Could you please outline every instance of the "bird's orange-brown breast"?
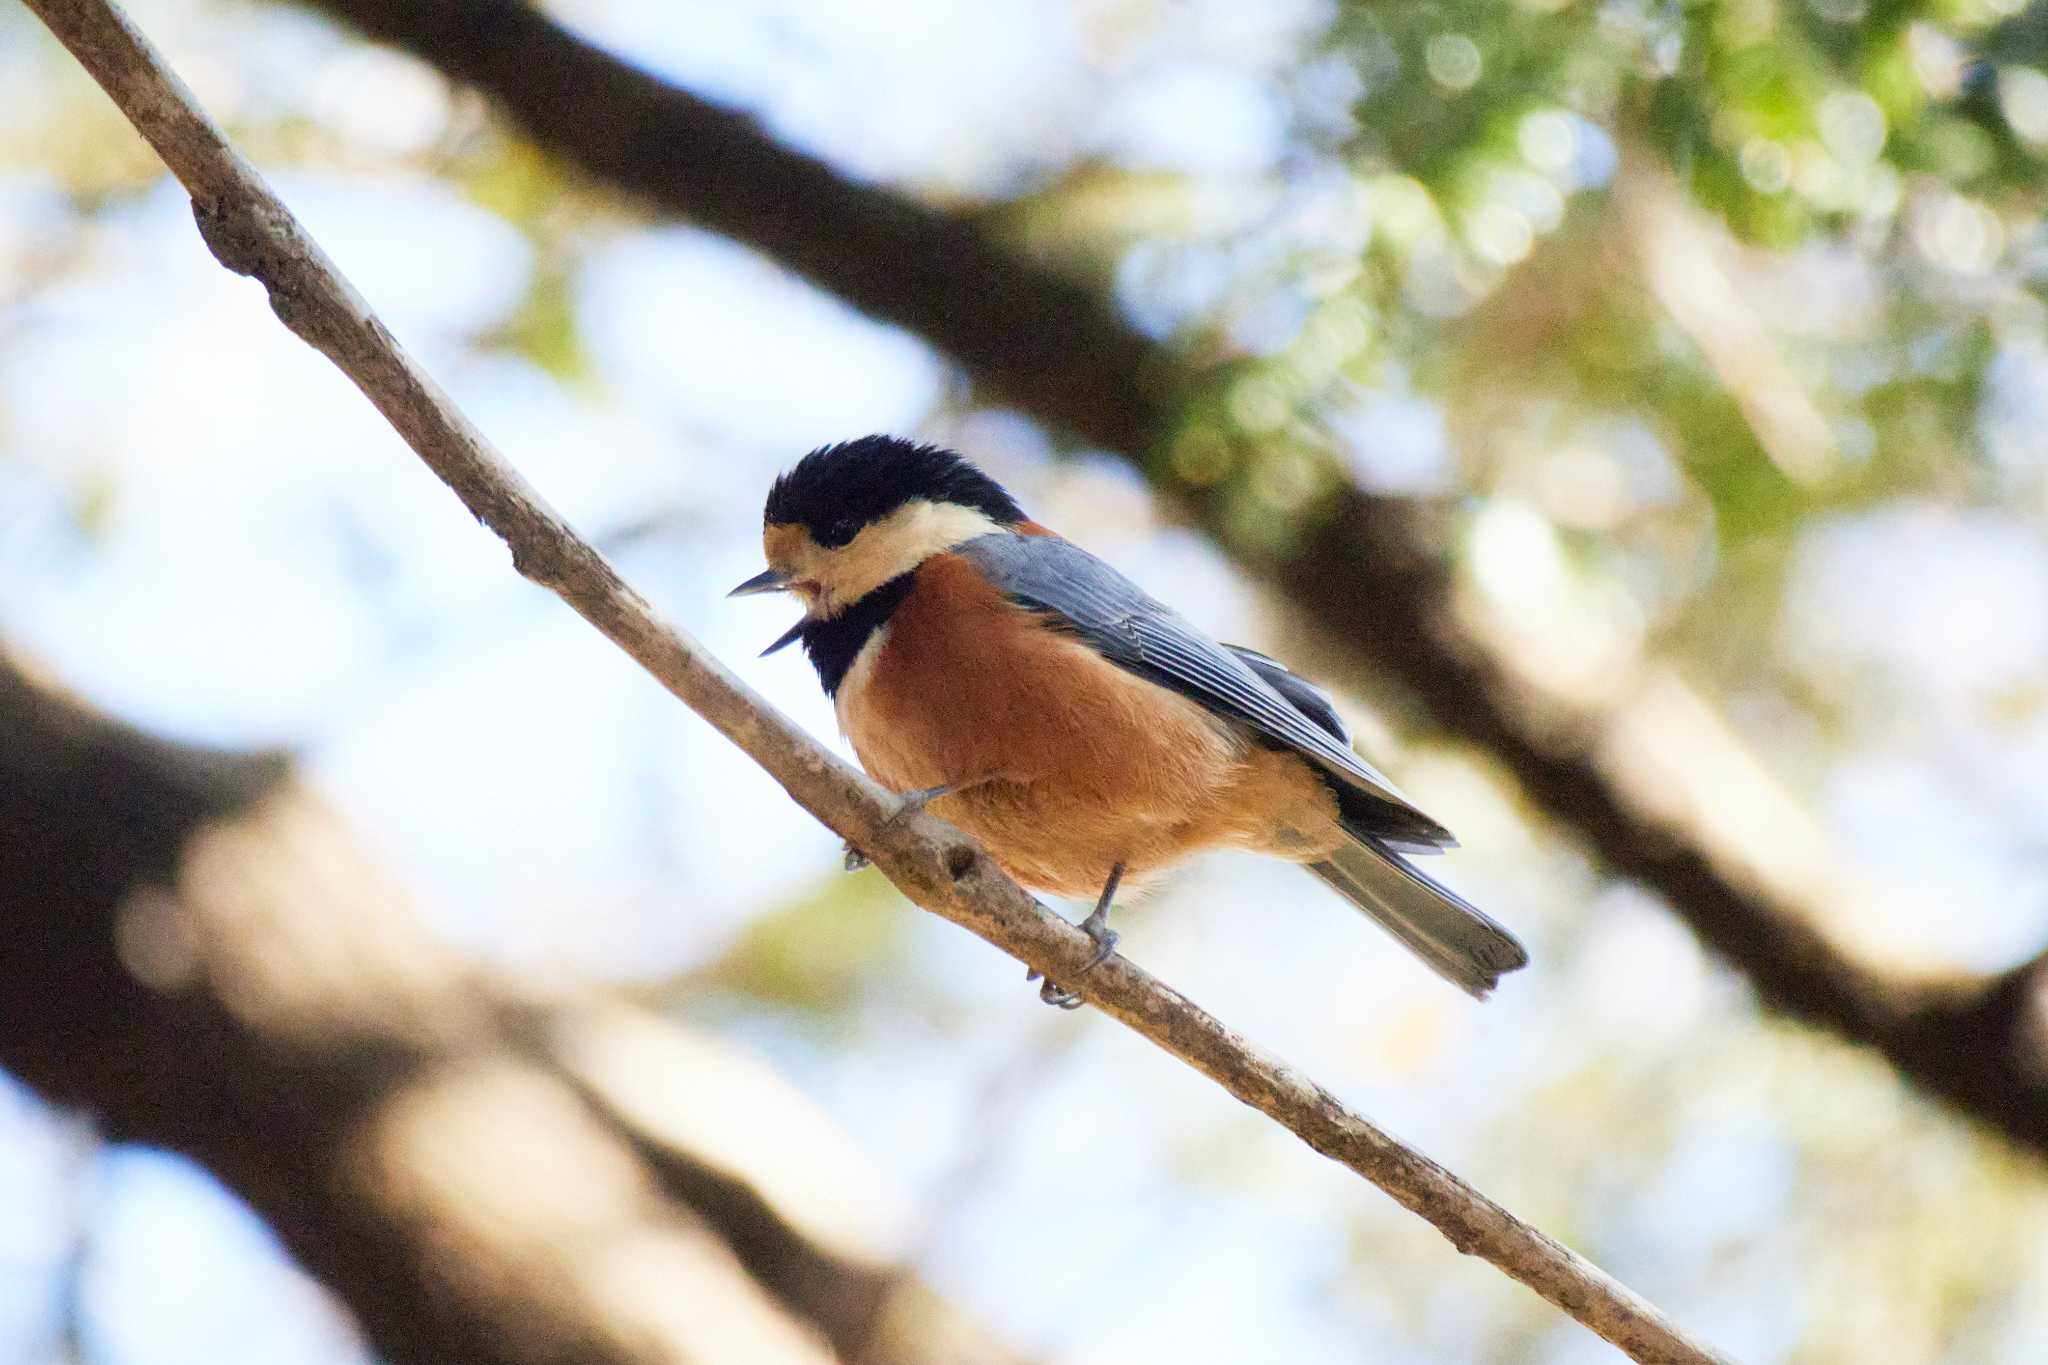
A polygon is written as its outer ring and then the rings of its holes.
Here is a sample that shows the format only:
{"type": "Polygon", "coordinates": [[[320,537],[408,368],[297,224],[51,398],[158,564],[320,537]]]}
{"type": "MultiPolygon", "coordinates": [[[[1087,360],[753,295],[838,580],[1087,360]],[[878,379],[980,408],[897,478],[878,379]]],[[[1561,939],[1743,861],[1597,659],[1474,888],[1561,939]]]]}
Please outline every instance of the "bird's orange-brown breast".
{"type": "Polygon", "coordinates": [[[1021,882],[1061,895],[1093,895],[1118,861],[1139,878],[1201,847],[1222,843],[1262,847],[1285,821],[1316,826],[1316,843],[1335,812],[1322,785],[1298,759],[1256,748],[1190,700],[1126,671],[1007,599],[958,555],[941,554],[920,566],[912,590],[849,673],[837,697],[841,725],[870,774],[897,791],[957,783],[975,784],[934,804],[934,811],[975,835],[1021,882]]]}

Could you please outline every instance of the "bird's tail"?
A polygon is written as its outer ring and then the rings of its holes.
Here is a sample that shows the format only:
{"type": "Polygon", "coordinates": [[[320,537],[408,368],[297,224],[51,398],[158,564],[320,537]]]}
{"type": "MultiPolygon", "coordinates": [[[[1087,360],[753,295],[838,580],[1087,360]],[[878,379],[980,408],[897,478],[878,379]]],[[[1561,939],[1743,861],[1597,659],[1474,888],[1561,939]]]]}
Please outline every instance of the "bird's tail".
{"type": "Polygon", "coordinates": [[[1349,840],[1328,858],[1308,868],[1378,922],[1439,974],[1477,998],[1484,999],[1502,975],[1527,965],[1528,956],[1522,945],[1496,921],[1421,871],[1400,854],[1381,850],[1369,841],[1349,840]]]}

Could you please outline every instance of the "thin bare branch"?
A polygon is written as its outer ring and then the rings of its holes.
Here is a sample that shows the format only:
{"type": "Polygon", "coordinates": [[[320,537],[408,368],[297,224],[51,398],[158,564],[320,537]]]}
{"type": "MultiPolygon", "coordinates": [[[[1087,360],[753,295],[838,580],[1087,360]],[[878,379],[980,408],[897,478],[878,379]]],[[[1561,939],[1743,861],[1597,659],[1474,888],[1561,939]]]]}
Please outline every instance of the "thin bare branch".
{"type": "Polygon", "coordinates": [[[1072,982],[1087,1000],[1282,1124],[1314,1148],[1371,1181],[1436,1227],[1462,1252],[1483,1257],[1640,1361],[1705,1362],[1720,1359],[1604,1272],[1350,1110],[1320,1086],[1244,1039],[1170,987],[1118,956],[1087,973],[1093,942],[1018,888],[963,834],[928,816],[897,820],[890,797],[772,709],[691,638],[668,624],[524,482],[405,352],[122,14],[103,0],[30,0],[31,6],[100,83],[190,191],[201,232],[223,265],[261,280],[281,321],[339,366],[481,521],[507,542],[519,571],[550,588],[774,776],[802,806],[859,846],[907,896],[1057,980],[1072,982]]]}

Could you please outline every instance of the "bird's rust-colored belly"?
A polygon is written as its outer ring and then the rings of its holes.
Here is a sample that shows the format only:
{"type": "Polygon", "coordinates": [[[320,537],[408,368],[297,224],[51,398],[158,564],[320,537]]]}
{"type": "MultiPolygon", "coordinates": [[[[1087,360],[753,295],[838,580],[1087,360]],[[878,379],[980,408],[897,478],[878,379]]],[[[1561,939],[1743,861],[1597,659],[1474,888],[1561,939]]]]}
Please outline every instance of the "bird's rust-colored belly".
{"type": "Polygon", "coordinates": [[[910,595],[856,662],[837,695],[840,722],[865,767],[878,781],[898,791],[959,783],[973,784],[932,804],[933,811],[976,836],[1019,882],[1057,895],[1094,896],[1118,861],[1138,880],[1207,845],[1235,844],[1301,857],[1314,852],[1273,847],[1280,833],[1303,835],[1317,847],[1334,841],[1334,805],[1321,781],[1298,759],[1253,746],[1189,699],[1130,674],[1071,637],[1050,631],[987,585],[964,561],[944,554],[926,562],[910,595]]]}

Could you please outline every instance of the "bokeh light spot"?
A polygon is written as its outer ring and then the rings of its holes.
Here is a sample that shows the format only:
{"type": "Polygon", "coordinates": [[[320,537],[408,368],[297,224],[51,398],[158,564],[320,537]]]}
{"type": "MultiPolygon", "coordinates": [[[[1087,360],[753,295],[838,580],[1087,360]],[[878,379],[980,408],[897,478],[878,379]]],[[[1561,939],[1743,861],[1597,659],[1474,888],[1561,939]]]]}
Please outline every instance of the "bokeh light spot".
{"type": "Polygon", "coordinates": [[[1483,61],[1480,51],[1471,38],[1459,33],[1442,33],[1431,38],[1426,49],[1426,64],[1432,79],[1447,91],[1460,92],[1470,89],[1482,77],[1483,61]]]}

